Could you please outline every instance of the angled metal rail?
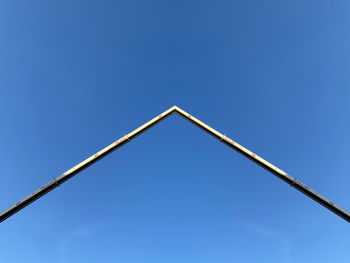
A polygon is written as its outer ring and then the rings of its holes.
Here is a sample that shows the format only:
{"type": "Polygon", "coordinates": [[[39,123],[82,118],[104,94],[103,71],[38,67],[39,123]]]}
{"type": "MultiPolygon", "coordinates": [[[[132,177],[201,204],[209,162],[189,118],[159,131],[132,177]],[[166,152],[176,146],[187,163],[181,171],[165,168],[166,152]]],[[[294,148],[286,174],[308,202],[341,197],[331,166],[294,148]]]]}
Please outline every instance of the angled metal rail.
{"type": "Polygon", "coordinates": [[[176,106],[174,106],[133,131],[103,149],[49,182],[35,191],[0,213],[0,222],[5,220],[37,199],[41,197],[96,162],[130,141],[153,126],[160,122],[174,113],[179,115],[197,126],[225,144],[256,163],[276,176],[289,184],[293,187],[319,203],[331,211],[349,222],[350,222],[350,213],[336,204],[296,179],[252,152],[237,143],[199,120],[189,114],[176,106]]]}

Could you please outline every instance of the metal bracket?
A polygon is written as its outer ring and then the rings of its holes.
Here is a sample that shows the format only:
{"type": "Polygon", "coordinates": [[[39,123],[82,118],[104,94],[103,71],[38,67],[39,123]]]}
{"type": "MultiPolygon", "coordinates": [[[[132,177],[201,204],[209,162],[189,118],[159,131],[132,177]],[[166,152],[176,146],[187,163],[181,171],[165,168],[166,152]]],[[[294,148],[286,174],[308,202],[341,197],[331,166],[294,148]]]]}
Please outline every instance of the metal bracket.
{"type": "Polygon", "coordinates": [[[224,134],[220,139],[220,141],[221,143],[226,136],[226,134],[224,134]]]}
{"type": "Polygon", "coordinates": [[[54,179],[53,177],[53,184],[58,185],[56,186],[60,186],[60,185],[55,177],[54,179]]]}
{"type": "Polygon", "coordinates": [[[294,186],[297,182],[298,181],[296,177],[295,177],[290,185],[290,186],[294,186]]]}
{"type": "Polygon", "coordinates": [[[127,140],[129,143],[130,141],[130,139],[125,133],[124,136],[127,140]]]}

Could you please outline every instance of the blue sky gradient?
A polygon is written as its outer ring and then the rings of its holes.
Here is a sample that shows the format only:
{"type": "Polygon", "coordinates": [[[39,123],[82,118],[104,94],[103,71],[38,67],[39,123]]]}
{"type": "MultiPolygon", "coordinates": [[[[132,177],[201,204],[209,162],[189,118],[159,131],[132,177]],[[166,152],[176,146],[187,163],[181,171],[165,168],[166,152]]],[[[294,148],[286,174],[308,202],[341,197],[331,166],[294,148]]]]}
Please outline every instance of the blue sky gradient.
{"type": "MultiPolygon", "coordinates": [[[[349,1],[253,1],[181,1],[66,1],[5,1],[0,2],[0,209],[4,209],[78,163],[173,105],[177,105],[349,210],[350,206],[349,148],[350,118],[350,36],[349,1]]],[[[350,261],[350,231],[348,223],[178,116],[171,117],[26,208],[0,225],[0,263],[54,262],[193,263],[231,262],[292,263],[297,262],[346,263],[350,261]]]]}

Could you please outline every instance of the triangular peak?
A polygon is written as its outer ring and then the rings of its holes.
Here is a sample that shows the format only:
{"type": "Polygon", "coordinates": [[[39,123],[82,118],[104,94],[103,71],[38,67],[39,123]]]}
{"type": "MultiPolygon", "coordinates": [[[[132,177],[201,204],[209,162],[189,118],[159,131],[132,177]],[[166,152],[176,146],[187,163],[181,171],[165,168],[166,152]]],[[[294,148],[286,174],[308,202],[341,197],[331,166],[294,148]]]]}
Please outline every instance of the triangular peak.
{"type": "Polygon", "coordinates": [[[328,209],[349,222],[350,222],[350,213],[315,191],[301,182],[247,149],[193,116],[175,105],[170,108],[128,134],[119,139],[75,166],[64,173],[25,197],[7,209],[0,213],[0,223],[37,199],[54,189],[58,186],[117,149],[171,115],[175,113],[192,123],[228,146],[259,165],[301,192],[313,199],[328,209]]]}

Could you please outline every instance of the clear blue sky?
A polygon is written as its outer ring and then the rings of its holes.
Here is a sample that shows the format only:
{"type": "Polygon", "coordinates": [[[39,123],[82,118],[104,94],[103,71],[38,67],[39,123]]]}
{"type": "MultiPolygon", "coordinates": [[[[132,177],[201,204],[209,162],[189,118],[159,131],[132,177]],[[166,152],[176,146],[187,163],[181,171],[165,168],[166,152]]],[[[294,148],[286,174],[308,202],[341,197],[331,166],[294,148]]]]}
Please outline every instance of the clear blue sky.
{"type": "MultiPolygon", "coordinates": [[[[67,1],[4,1],[0,2],[0,210],[4,209],[24,196],[173,105],[177,105],[263,157],[345,208],[350,209],[349,144],[350,124],[350,1],[259,1],[181,1],[67,1]]],[[[285,263],[297,262],[346,263],[350,262],[350,229],[348,223],[176,115],[163,122],[18,213],[0,225],[0,263],[71,263],[81,262],[164,263],[230,263],[234,262],[285,263]]]]}

